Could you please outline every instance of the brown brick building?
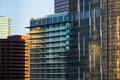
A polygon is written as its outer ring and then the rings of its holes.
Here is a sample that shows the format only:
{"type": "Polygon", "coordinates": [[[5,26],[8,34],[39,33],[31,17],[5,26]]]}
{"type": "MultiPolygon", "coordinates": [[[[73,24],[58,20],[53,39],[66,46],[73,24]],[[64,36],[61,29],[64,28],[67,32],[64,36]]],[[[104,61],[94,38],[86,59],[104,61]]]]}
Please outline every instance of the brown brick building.
{"type": "Polygon", "coordinates": [[[28,36],[24,36],[16,35],[14,36],[10,36],[6,39],[0,39],[0,80],[30,80],[30,57],[29,52],[30,54],[29,45],[29,38],[28,36]]]}

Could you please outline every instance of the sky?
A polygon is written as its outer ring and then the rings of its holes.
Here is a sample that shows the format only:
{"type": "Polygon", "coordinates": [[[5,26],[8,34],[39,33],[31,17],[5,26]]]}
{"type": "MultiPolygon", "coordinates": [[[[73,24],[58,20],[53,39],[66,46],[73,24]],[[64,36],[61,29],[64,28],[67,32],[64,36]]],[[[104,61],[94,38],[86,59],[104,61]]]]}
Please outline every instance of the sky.
{"type": "Polygon", "coordinates": [[[4,16],[9,17],[12,19],[11,26],[11,35],[24,35],[29,32],[29,29],[24,28],[26,27],[29,27],[30,25],[30,19],[33,18],[38,18],[45,17],[47,15],[53,14],[54,12],[54,0],[0,0],[0,16],[4,16]]]}

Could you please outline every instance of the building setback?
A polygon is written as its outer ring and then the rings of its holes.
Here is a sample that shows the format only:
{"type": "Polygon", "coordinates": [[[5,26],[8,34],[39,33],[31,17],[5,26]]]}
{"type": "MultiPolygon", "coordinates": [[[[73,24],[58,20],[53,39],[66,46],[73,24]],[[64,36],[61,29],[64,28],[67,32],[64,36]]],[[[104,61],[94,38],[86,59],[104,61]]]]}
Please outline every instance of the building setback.
{"type": "Polygon", "coordinates": [[[3,38],[7,38],[7,36],[10,36],[10,32],[11,22],[11,18],[5,17],[4,16],[0,16],[0,39],[3,38]]]}
{"type": "Polygon", "coordinates": [[[30,56],[29,52],[30,54],[29,45],[29,37],[27,36],[21,35],[23,36],[17,35],[13,36],[10,36],[6,39],[0,39],[0,80],[30,80],[30,56]]]}

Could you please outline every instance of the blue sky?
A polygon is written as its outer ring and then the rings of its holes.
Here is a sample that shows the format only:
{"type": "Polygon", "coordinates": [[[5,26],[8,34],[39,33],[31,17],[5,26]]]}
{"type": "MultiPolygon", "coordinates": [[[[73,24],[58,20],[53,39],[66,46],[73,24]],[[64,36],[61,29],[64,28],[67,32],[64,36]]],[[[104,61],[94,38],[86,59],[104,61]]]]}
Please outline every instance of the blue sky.
{"type": "Polygon", "coordinates": [[[55,13],[54,12],[54,0],[0,0],[0,16],[5,16],[10,17],[12,18],[11,33],[13,35],[21,34],[25,34],[29,31],[26,29],[24,28],[27,27],[28,27],[30,23],[29,22],[31,18],[38,18],[43,17],[47,15],[55,13]]]}

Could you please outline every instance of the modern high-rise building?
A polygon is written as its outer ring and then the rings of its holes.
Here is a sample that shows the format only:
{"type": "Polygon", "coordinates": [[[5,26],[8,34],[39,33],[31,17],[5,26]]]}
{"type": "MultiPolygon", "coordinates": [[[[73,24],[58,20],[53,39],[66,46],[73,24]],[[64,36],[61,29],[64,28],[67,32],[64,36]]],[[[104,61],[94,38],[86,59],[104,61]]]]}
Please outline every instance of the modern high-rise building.
{"type": "Polygon", "coordinates": [[[55,11],[54,10],[55,13],[68,12],[77,12],[77,0],[55,0],[54,3],[54,9],[55,11]]]}
{"type": "MultiPolygon", "coordinates": [[[[102,57],[101,50],[101,42],[102,38],[101,34],[101,18],[100,3],[99,5],[100,1],[98,0],[99,1],[91,0],[92,1],[86,0],[79,0],[78,11],[77,16],[78,14],[78,19],[75,21],[74,19],[73,25],[71,29],[71,39],[70,45],[71,45],[68,57],[68,65],[69,63],[68,69],[68,73],[67,71],[68,76],[68,80],[104,80],[102,79],[101,79],[102,73],[102,67],[101,69],[102,62],[101,55],[102,57]]],[[[74,16],[69,16],[72,18],[76,15],[72,14],[74,16]]],[[[75,3],[74,5],[76,5],[75,3]]]]}
{"type": "Polygon", "coordinates": [[[69,63],[68,69],[68,73],[67,71],[68,76],[68,80],[120,80],[120,54],[119,47],[120,39],[119,41],[120,33],[119,35],[120,19],[120,6],[118,6],[120,3],[120,1],[118,0],[79,0],[80,4],[78,6],[78,16],[80,16],[76,22],[75,20],[71,29],[72,35],[74,35],[75,36],[70,38],[74,40],[69,44],[71,45],[70,50],[68,57],[68,65],[69,63]]]}
{"type": "Polygon", "coordinates": [[[65,54],[69,51],[70,45],[70,40],[69,42],[70,36],[69,37],[70,31],[70,29],[72,25],[69,21],[69,15],[66,11],[65,13],[60,13],[52,15],[50,15],[44,18],[36,19],[31,19],[30,24],[31,22],[30,28],[29,26],[30,32],[30,50],[31,48],[30,55],[30,65],[31,71],[30,69],[31,75],[31,80],[66,80],[67,76],[66,77],[67,73],[67,54],[65,54]]]}
{"type": "Polygon", "coordinates": [[[102,1],[102,7],[101,5],[102,11],[102,25],[103,35],[103,39],[102,43],[103,43],[102,49],[103,61],[103,67],[102,65],[103,71],[102,69],[103,73],[103,79],[106,80],[120,80],[120,44],[119,46],[120,42],[120,38],[119,40],[120,34],[120,28],[119,30],[120,26],[120,5],[119,7],[120,3],[120,0],[104,0],[106,1],[102,1]]]}
{"type": "Polygon", "coordinates": [[[55,11],[53,12],[57,13],[69,11],[69,0],[55,0],[54,3],[54,7],[55,11]]]}
{"type": "Polygon", "coordinates": [[[30,54],[29,45],[29,37],[27,36],[21,35],[23,36],[17,35],[13,36],[10,36],[6,39],[0,39],[0,80],[30,80],[30,56],[29,52],[30,54]]]}
{"type": "Polygon", "coordinates": [[[7,36],[10,36],[10,32],[11,24],[11,18],[6,17],[2,16],[0,16],[0,38],[7,38],[7,36]]]}
{"type": "Polygon", "coordinates": [[[41,80],[45,79],[50,80],[120,80],[120,54],[119,46],[120,42],[119,38],[120,36],[119,32],[120,22],[120,1],[118,0],[63,0],[55,0],[55,13],[59,13],[60,14],[56,14],[39,19],[33,19],[32,18],[30,27],[31,51],[31,80],[39,79],[41,80]],[[62,43],[61,36],[57,37],[59,35],[57,34],[62,35],[61,31],[65,32],[60,28],[64,25],[64,29],[66,24],[66,22],[70,26],[67,28],[69,33],[65,33],[66,35],[65,42],[66,42],[63,49],[66,51],[62,52],[55,52],[61,50],[63,48],[60,46],[62,43]],[[64,59],[65,64],[64,68],[60,66],[56,65],[56,63],[58,59],[59,59],[61,65],[63,64],[61,59],[64,59]],[[60,55],[60,53],[65,55],[61,58],[56,57],[55,53],[60,55]],[[56,42],[56,38],[57,39],[60,43],[56,42]],[[58,66],[59,67],[63,68],[58,70],[58,66]],[[65,18],[67,13],[68,18],[65,18]],[[67,7],[63,6],[65,5],[69,6],[67,7]],[[69,35],[69,39],[67,39],[68,37],[69,35]],[[59,75],[57,74],[61,74],[61,76],[59,75]],[[64,78],[62,77],[64,74],[64,78]],[[68,45],[69,42],[69,47],[68,45]]]}

